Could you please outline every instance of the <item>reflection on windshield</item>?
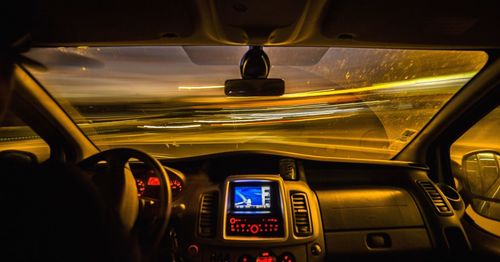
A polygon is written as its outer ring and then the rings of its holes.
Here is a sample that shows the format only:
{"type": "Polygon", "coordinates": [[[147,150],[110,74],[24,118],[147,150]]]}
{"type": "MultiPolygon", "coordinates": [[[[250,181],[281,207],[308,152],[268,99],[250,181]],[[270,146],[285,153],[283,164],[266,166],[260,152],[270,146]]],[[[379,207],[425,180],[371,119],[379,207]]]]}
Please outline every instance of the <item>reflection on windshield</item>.
{"type": "Polygon", "coordinates": [[[382,159],[390,158],[400,151],[446,102],[480,70],[488,58],[484,52],[395,50],[339,48],[277,47],[265,48],[273,65],[270,77],[283,78],[286,83],[286,95],[279,97],[253,98],[224,97],[223,84],[226,79],[239,78],[239,61],[246,47],[221,47],[114,47],[92,48],[41,48],[30,51],[28,56],[43,63],[50,69],[46,72],[31,71],[52,94],[94,142],[101,148],[123,146],[140,148],[154,154],[169,157],[184,157],[219,152],[240,150],[279,151],[313,156],[382,159]]]}

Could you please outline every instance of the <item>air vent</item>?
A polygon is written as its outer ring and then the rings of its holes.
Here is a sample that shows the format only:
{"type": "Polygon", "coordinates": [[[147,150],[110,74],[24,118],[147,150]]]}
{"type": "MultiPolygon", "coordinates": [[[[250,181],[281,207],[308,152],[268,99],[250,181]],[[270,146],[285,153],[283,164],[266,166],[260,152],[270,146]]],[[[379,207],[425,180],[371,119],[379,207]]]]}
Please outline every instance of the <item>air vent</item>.
{"type": "Polygon", "coordinates": [[[307,236],[312,234],[311,220],[310,217],[309,208],[306,195],[305,193],[300,193],[296,192],[291,194],[292,209],[294,222],[294,229],[295,235],[300,236],[307,236]]]}
{"type": "Polygon", "coordinates": [[[444,200],[443,196],[441,195],[434,184],[430,181],[416,181],[419,185],[425,192],[427,196],[430,201],[434,206],[436,211],[439,215],[448,216],[452,215],[453,214],[450,208],[444,200]]]}
{"type": "Polygon", "coordinates": [[[217,224],[218,197],[217,192],[212,192],[208,193],[204,193],[201,199],[201,204],[199,212],[198,234],[203,237],[214,237],[215,235],[217,224]]]}

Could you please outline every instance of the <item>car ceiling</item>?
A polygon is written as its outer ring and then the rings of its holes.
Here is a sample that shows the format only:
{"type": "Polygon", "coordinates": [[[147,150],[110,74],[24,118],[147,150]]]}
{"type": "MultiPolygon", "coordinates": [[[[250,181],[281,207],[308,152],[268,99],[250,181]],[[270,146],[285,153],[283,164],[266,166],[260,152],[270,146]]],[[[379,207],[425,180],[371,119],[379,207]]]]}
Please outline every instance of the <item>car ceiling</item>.
{"type": "Polygon", "coordinates": [[[472,1],[454,0],[433,1],[357,0],[214,0],[108,0],[67,1],[63,0],[27,0],[14,2],[9,11],[4,13],[1,25],[1,47],[8,48],[15,46],[131,45],[216,45],[220,44],[253,45],[330,46],[369,47],[436,48],[443,49],[494,49],[500,47],[500,35],[497,28],[500,23],[496,1],[480,0],[472,1]]]}

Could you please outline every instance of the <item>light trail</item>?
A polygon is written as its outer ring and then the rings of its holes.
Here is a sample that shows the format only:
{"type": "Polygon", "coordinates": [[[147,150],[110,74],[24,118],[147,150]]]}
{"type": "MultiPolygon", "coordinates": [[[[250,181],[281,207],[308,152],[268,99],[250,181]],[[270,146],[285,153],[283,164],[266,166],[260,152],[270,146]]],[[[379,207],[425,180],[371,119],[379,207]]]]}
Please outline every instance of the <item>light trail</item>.
{"type": "Polygon", "coordinates": [[[191,125],[184,125],[166,126],[158,126],[150,125],[136,126],[139,128],[158,129],[179,129],[192,128],[196,128],[202,126],[199,124],[193,124],[191,125]]]}
{"type": "Polygon", "coordinates": [[[215,85],[211,86],[178,86],[178,90],[195,90],[212,89],[217,89],[224,88],[224,85],[215,85]]]}

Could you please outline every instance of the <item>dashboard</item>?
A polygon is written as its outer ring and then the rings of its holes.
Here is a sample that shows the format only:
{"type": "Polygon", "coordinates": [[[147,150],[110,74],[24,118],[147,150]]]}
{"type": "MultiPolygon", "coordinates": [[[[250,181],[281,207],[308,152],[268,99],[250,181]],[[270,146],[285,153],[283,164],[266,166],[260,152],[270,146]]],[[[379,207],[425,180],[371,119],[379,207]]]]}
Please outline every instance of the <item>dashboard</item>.
{"type": "MultiPolygon", "coordinates": [[[[173,195],[173,212],[169,227],[170,241],[174,247],[176,259],[187,261],[270,261],[311,261],[346,260],[374,255],[396,257],[400,256],[409,261],[425,259],[438,252],[447,252],[468,248],[469,244],[457,215],[460,211],[453,210],[446,197],[429,178],[426,167],[409,163],[385,161],[371,162],[331,162],[302,159],[270,154],[243,153],[227,155],[216,155],[194,158],[162,161],[170,178],[173,195]]],[[[131,166],[138,185],[144,187],[140,191],[141,197],[151,197],[157,185],[146,168],[138,164],[131,166]]]]}

